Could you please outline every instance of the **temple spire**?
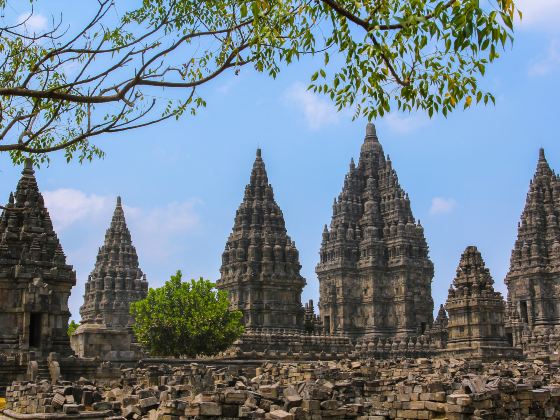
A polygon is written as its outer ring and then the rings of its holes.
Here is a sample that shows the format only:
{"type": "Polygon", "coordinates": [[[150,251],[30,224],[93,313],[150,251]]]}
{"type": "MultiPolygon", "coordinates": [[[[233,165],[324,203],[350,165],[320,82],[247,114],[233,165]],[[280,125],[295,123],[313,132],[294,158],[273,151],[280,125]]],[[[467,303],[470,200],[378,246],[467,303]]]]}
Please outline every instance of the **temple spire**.
{"type": "Polygon", "coordinates": [[[553,308],[560,297],[551,285],[555,282],[560,274],[560,181],[546,160],[544,149],[540,148],[539,152],[538,163],[533,177],[530,181],[524,209],[518,225],[518,234],[511,254],[510,268],[505,280],[508,287],[509,298],[514,309],[518,311],[524,321],[532,331],[533,328],[543,330],[560,324],[553,308]],[[535,290],[529,298],[527,290],[535,290]]]}
{"type": "Polygon", "coordinates": [[[84,299],[84,303],[80,309],[83,323],[101,323],[109,326],[127,328],[133,323],[129,313],[130,303],[145,298],[147,291],[147,283],[139,266],[136,250],[132,243],[131,235],[127,226],[120,196],[117,199],[110,225],[106,232],[104,243],[98,253],[95,266],[86,283],[84,299]]]}
{"type": "Polygon", "coordinates": [[[541,147],[539,150],[539,161],[546,161],[545,153],[544,148],[541,147]]]}
{"type": "Polygon", "coordinates": [[[560,227],[559,223],[560,209],[560,202],[558,180],[545,158],[544,150],[540,148],[537,167],[533,178],[530,183],[524,210],[521,216],[518,231],[518,237],[513,250],[510,262],[510,273],[529,267],[533,270],[537,267],[544,271],[546,266],[554,263],[554,255],[553,250],[554,242],[560,239],[560,227]]]}
{"type": "Polygon", "coordinates": [[[493,281],[480,253],[475,246],[468,246],[461,256],[456,276],[449,290],[445,308],[448,314],[448,337],[446,349],[449,354],[454,355],[485,357],[501,357],[520,354],[520,351],[513,349],[507,341],[504,323],[505,311],[505,303],[500,293],[495,291],[493,287],[493,281]]]}
{"type": "Polygon", "coordinates": [[[457,274],[453,282],[453,287],[466,287],[470,289],[476,288],[482,290],[486,288],[491,287],[494,283],[489,271],[486,267],[481,255],[476,246],[468,246],[462,254],[459,265],[457,269],[457,274]]]}
{"type": "Polygon", "coordinates": [[[545,152],[543,148],[539,148],[539,155],[535,177],[539,175],[548,175],[552,172],[545,156],[545,152]]]}
{"type": "Polygon", "coordinates": [[[243,311],[244,315],[243,321],[247,330],[262,328],[297,330],[303,329],[303,319],[304,311],[300,299],[305,280],[300,274],[299,254],[295,245],[287,233],[282,212],[275,200],[272,187],[268,182],[268,177],[260,149],[257,149],[257,154],[243,200],[236,213],[232,232],[228,239],[222,256],[221,277],[217,282],[217,288],[228,291],[233,306],[243,311]]]}
{"type": "Polygon", "coordinates": [[[71,266],[67,264],[60,242],[53,228],[52,222],[37,183],[31,160],[27,158],[14,194],[10,194],[6,208],[0,217],[0,274],[0,289],[11,291],[8,298],[4,299],[4,307],[11,314],[7,320],[0,315],[0,349],[15,349],[12,344],[17,342],[18,350],[27,351],[33,347],[39,357],[46,357],[51,351],[67,355],[71,353],[68,336],[66,330],[70,314],[68,307],[68,300],[72,287],[76,282],[76,275],[71,266]],[[29,333],[31,313],[40,321],[45,333],[40,337],[30,338],[29,333]]]}
{"type": "Polygon", "coordinates": [[[333,212],[328,233],[324,231],[319,263],[316,269],[322,290],[343,295],[330,296],[320,300],[319,305],[322,315],[330,318],[335,317],[338,322],[324,322],[332,328],[331,332],[340,332],[357,338],[363,335],[407,335],[422,331],[433,322],[433,302],[431,296],[431,279],[433,275],[433,266],[428,257],[428,248],[421,226],[415,224],[408,196],[400,186],[397,175],[378,140],[375,125],[368,123],[357,166],[351,161],[350,168],[344,179],[342,191],[333,204],[333,212]],[[371,296],[381,296],[375,291],[378,287],[396,292],[393,302],[371,302],[371,296]],[[393,281],[397,283],[399,278],[410,278],[415,276],[415,282],[399,289],[387,286],[393,281]],[[356,304],[361,298],[352,293],[345,294],[345,290],[359,290],[364,291],[369,289],[372,295],[364,296],[362,304],[356,304]],[[406,296],[413,294],[423,297],[412,302],[406,296]],[[379,278],[366,274],[374,271],[379,278]],[[340,290],[339,283],[345,283],[344,290],[340,290]],[[343,307],[344,313],[336,314],[343,307]],[[379,316],[380,312],[391,315],[379,316]]]}

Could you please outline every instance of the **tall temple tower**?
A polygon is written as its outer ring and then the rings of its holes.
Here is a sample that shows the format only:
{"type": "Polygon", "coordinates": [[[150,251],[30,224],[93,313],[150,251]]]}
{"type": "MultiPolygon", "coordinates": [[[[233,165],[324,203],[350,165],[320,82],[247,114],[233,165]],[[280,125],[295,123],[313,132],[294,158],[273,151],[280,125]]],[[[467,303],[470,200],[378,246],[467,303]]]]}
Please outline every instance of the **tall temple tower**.
{"type": "Polygon", "coordinates": [[[122,353],[131,351],[133,339],[131,329],[133,322],[130,312],[130,303],[146,298],[148,287],[147,279],[139,267],[138,258],[125,218],[120,197],[118,197],[116,205],[110,225],[106,232],[103,246],[99,250],[95,266],[85,285],[84,303],[80,309],[81,319],[81,325],[72,337],[72,346],[78,355],[87,357],[98,356],[106,358],[125,358],[129,356],[122,353]]]}
{"type": "Polygon", "coordinates": [[[505,279],[508,290],[508,302],[510,306],[510,317],[520,319],[527,329],[536,333],[542,333],[551,328],[560,329],[560,179],[549,166],[544,153],[544,149],[540,149],[536,172],[530,184],[525,205],[518,228],[518,235],[510,258],[510,269],[505,279]]]}
{"type": "Polygon", "coordinates": [[[434,273],[422,227],[413,217],[408,196],[400,186],[390,160],[386,158],[376,133],[375,126],[370,123],[366,129],[366,136],[361,149],[358,166],[351,160],[349,171],[345,178],[343,189],[333,204],[333,215],[329,230],[325,224],[320,254],[320,261],[316,269],[320,284],[320,317],[328,333],[347,335],[353,338],[378,336],[382,337],[418,335],[423,333],[433,322],[433,301],[431,295],[431,283],[434,273]]]}
{"type": "Polygon", "coordinates": [[[71,266],[66,264],[66,259],[38,187],[31,160],[26,160],[22,175],[16,189],[15,195],[11,194],[8,202],[0,217],[0,353],[24,353],[33,350],[39,358],[45,358],[51,352],[56,352],[64,356],[70,355],[71,351],[67,331],[70,314],[68,306],[68,300],[72,287],[76,282],[76,275],[71,266]]]}
{"type": "Polygon", "coordinates": [[[250,183],[246,186],[243,201],[236,213],[233,229],[228,239],[222,256],[221,277],[216,284],[218,288],[227,291],[233,308],[241,310],[246,331],[257,330],[264,328],[271,330],[302,331],[304,323],[304,309],[301,302],[301,292],[306,283],[300,272],[299,254],[294,243],[287,234],[282,212],[275,200],[272,187],[269,183],[260,148],[258,149],[250,178],[250,183]]]}
{"type": "Polygon", "coordinates": [[[511,347],[506,338],[505,325],[505,303],[500,293],[495,291],[493,286],[494,282],[476,246],[468,246],[461,257],[456,276],[449,290],[448,297],[445,307],[448,313],[448,323],[447,327],[448,335],[446,350],[456,356],[471,357],[490,357],[517,356],[522,354],[511,347]]]}

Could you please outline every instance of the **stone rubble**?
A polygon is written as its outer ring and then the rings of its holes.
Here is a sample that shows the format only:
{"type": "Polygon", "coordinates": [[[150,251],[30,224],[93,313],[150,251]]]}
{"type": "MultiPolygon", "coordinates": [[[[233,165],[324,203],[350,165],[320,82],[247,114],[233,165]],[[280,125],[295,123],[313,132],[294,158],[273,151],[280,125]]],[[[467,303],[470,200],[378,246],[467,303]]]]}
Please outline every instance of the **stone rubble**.
{"type": "Polygon", "coordinates": [[[47,380],[41,380],[37,382],[14,382],[6,391],[6,416],[11,413],[22,414],[43,414],[62,413],[68,415],[75,415],[85,411],[95,411],[102,415],[110,415],[121,410],[120,402],[104,402],[104,390],[88,380],[82,379],[75,383],[62,381],[52,384],[47,380]]]}
{"type": "Polygon", "coordinates": [[[308,420],[331,419],[385,420],[392,419],[552,419],[560,417],[560,365],[553,363],[514,361],[483,363],[473,360],[420,358],[416,359],[312,362],[267,362],[255,369],[227,367],[221,368],[194,363],[178,366],[162,365],[123,369],[121,380],[102,388],[84,380],[76,384],[64,382],[52,385],[45,381],[37,383],[15,383],[7,392],[7,408],[18,413],[65,413],[69,415],[81,412],[110,410],[112,418],[162,420],[221,418],[308,420]]]}

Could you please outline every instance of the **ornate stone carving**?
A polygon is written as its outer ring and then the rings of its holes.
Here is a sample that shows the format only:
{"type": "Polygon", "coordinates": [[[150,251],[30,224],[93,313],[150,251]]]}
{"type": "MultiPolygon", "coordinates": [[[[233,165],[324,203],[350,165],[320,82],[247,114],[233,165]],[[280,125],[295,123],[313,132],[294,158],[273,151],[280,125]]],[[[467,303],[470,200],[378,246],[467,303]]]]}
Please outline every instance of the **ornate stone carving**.
{"type": "Polygon", "coordinates": [[[485,266],[482,256],[475,246],[469,246],[463,253],[457,270],[457,274],[449,290],[448,297],[445,307],[448,314],[448,328],[447,351],[459,356],[497,357],[506,355],[515,356],[515,351],[507,341],[504,322],[505,314],[505,303],[500,293],[494,290],[492,278],[489,271],[485,266]]]}
{"type": "Polygon", "coordinates": [[[525,205],[518,227],[518,235],[510,258],[510,268],[505,280],[508,289],[509,313],[509,327],[514,327],[513,336],[518,335],[519,328],[514,325],[520,322],[530,334],[542,334],[551,329],[560,329],[560,256],[560,180],[550,167],[545,157],[544,150],[540,149],[536,172],[530,184],[525,205]]]}
{"type": "Polygon", "coordinates": [[[133,246],[130,233],[126,223],[120,197],[118,197],[111,223],[106,232],[104,243],[98,253],[95,266],[85,285],[84,303],[80,309],[82,324],[95,323],[100,323],[113,328],[129,328],[132,324],[133,320],[130,314],[130,303],[146,298],[148,287],[147,279],[139,267],[138,258],[135,247],[133,246]]]}
{"type": "Polygon", "coordinates": [[[131,236],[125,218],[120,197],[118,197],[111,223],[106,232],[104,243],[99,250],[95,266],[85,285],[84,303],[80,309],[80,313],[82,318],[80,326],[72,337],[72,346],[78,355],[88,357],[99,356],[105,359],[127,359],[135,357],[134,338],[131,329],[133,322],[130,312],[130,304],[146,297],[148,288],[148,284],[144,275],[139,267],[136,250],[132,243],[131,236]]]}
{"type": "Polygon", "coordinates": [[[420,222],[416,222],[412,214],[409,197],[400,186],[396,173],[389,158],[385,156],[373,125],[368,123],[358,165],[351,160],[349,171],[344,180],[343,190],[333,204],[333,215],[329,230],[325,224],[320,254],[320,261],[316,269],[320,284],[320,315],[326,331],[333,334],[344,334],[354,338],[379,336],[383,337],[421,335],[433,322],[433,301],[431,295],[431,283],[433,276],[433,265],[428,256],[428,248],[420,222]]]}
{"type": "Polygon", "coordinates": [[[243,321],[247,331],[256,330],[263,328],[292,331],[302,331],[304,322],[304,311],[301,301],[301,293],[306,281],[300,274],[299,254],[294,243],[287,234],[282,212],[274,199],[272,187],[268,182],[267,175],[260,148],[258,149],[250,178],[250,182],[246,187],[243,201],[236,213],[233,229],[228,239],[222,256],[221,277],[217,282],[217,288],[228,291],[232,307],[243,312],[243,321]]]}
{"type": "Polygon", "coordinates": [[[77,282],[72,266],[66,264],[66,259],[38,187],[31,160],[26,160],[21,179],[18,183],[15,194],[10,194],[9,201],[0,217],[0,352],[15,353],[35,352],[38,358],[44,358],[52,351],[68,356],[71,352],[67,331],[69,317],[68,300],[72,286],[77,282]]]}

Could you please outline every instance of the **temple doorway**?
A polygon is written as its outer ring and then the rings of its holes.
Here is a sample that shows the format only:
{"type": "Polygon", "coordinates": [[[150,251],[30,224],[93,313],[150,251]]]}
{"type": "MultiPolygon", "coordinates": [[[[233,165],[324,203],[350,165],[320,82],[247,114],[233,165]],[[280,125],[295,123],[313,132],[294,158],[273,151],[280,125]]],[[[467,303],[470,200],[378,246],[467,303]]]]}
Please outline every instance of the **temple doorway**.
{"type": "Polygon", "coordinates": [[[42,313],[31,313],[29,327],[29,347],[33,347],[37,348],[40,347],[41,337],[41,327],[42,313]]]}
{"type": "Polygon", "coordinates": [[[528,323],[528,309],[527,302],[525,301],[521,301],[520,304],[521,314],[521,318],[524,323],[528,323]]]}

